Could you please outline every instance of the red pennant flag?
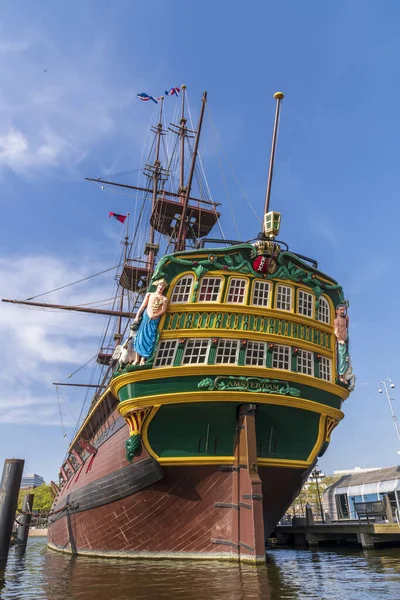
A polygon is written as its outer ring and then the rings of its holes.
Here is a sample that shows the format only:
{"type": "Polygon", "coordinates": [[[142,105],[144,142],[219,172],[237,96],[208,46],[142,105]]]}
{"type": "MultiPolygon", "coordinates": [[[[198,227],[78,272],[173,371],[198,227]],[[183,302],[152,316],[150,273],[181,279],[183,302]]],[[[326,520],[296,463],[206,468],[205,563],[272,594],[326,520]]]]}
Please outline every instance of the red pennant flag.
{"type": "Polygon", "coordinates": [[[121,215],[113,212],[109,212],[109,218],[112,217],[113,217],[117,220],[122,223],[124,223],[126,218],[126,215],[121,215]]]}

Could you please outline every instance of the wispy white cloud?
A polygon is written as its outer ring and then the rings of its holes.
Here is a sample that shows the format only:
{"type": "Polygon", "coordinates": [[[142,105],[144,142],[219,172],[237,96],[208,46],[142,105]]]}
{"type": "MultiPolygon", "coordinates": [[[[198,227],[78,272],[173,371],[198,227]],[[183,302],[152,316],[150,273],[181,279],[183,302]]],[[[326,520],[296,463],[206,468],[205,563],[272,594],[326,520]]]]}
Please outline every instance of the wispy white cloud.
{"type": "MultiPolygon", "coordinates": [[[[14,305],[0,304],[0,337],[3,341],[0,350],[0,360],[2,367],[2,376],[0,380],[0,423],[38,423],[59,426],[60,420],[57,400],[53,382],[63,380],[71,373],[87,362],[98,350],[106,317],[52,310],[35,309],[14,305]]],[[[35,293],[53,289],[65,284],[66,280],[75,281],[93,272],[95,265],[89,260],[80,264],[79,268],[63,259],[43,255],[39,256],[13,256],[0,260],[0,288],[7,297],[23,299],[35,293]]],[[[91,279],[89,284],[78,285],[42,298],[46,303],[81,304],[111,297],[110,286],[102,280],[91,279]]],[[[69,400],[64,393],[65,401],[71,401],[74,414],[79,414],[82,396],[71,393],[69,400]]],[[[71,417],[63,407],[64,419],[71,423],[71,417]]],[[[93,373],[99,373],[97,366],[93,373]]],[[[88,371],[84,376],[91,376],[88,371]]]]}
{"type": "MultiPolygon", "coordinates": [[[[19,53],[29,49],[31,43],[27,40],[8,40],[2,39],[4,40],[0,40],[0,56],[5,55],[9,56],[11,54],[19,53]]],[[[4,32],[4,28],[1,28],[3,32],[4,32]]]]}
{"type": "Polygon", "coordinates": [[[39,32],[23,31],[9,32],[0,26],[3,38],[0,42],[0,70],[2,85],[0,96],[0,167],[30,177],[57,167],[72,169],[83,160],[95,145],[117,132],[123,135],[127,128],[122,113],[134,101],[135,93],[131,80],[126,88],[112,82],[112,73],[107,71],[106,46],[89,41],[81,51],[79,61],[75,57],[64,54],[39,32]]]}
{"type": "Polygon", "coordinates": [[[320,213],[318,214],[314,212],[312,215],[309,215],[309,226],[313,231],[329,245],[334,247],[338,251],[341,247],[340,242],[338,237],[334,230],[333,226],[329,223],[327,217],[320,213]]]}
{"type": "Polygon", "coordinates": [[[382,282],[390,269],[390,263],[386,261],[382,253],[382,249],[378,247],[375,252],[368,256],[368,260],[365,255],[359,256],[357,262],[355,260],[353,266],[357,276],[352,278],[347,284],[347,288],[349,296],[354,296],[363,294],[376,288],[377,272],[382,282]]]}

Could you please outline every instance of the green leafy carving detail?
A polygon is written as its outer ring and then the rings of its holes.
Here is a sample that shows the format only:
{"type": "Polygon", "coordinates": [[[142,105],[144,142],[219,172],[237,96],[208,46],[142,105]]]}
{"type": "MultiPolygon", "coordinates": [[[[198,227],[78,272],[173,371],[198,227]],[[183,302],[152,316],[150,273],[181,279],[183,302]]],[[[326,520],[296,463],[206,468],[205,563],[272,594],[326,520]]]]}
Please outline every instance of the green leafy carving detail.
{"type": "Polygon", "coordinates": [[[135,455],[136,455],[140,452],[141,448],[141,435],[139,434],[135,434],[131,436],[126,440],[126,457],[129,462],[132,462],[135,455]]]}
{"type": "MultiPolygon", "coordinates": [[[[169,255],[162,258],[158,264],[151,281],[154,281],[165,276],[164,267],[169,263],[174,263],[193,271],[196,277],[193,292],[192,301],[195,302],[199,285],[199,279],[209,271],[222,270],[229,272],[233,271],[245,274],[260,275],[253,269],[251,261],[258,253],[252,244],[243,244],[235,247],[235,254],[223,254],[211,253],[206,258],[198,260],[187,259],[174,255],[169,255]]],[[[266,277],[270,280],[277,279],[288,280],[308,286],[313,290],[316,296],[316,310],[318,310],[319,298],[323,292],[338,291],[338,303],[344,302],[343,288],[338,284],[329,284],[321,280],[313,270],[309,271],[295,264],[290,258],[296,259],[295,255],[287,251],[283,251],[277,256],[278,269],[266,277]]]]}
{"type": "Polygon", "coordinates": [[[262,393],[285,395],[296,397],[300,397],[300,390],[296,388],[291,387],[289,383],[275,379],[251,377],[237,376],[218,376],[214,378],[205,378],[198,383],[198,389],[205,389],[211,391],[226,391],[224,390],[235,391],[260,392],[262,393]]]}
{"type": "MultiPolygon", "coordinates": [[[[165,276],[164,267],[166,263],[171,262],[182,266],[193,271],[196,277],[196,281],[194,287],[192,301],[195,301],[198,289],[200,278],[211,270],[222,270],[239,272],[245,274],[253,274],[254,272],[250,261],[241,254],[234,254],[236,265],[229,254],[218,256],[214,254],[210,254],[207,258],[196,261],[192,259],[184,259],[173,255],[167,256],[160,260],[154,273],[152,279],[154,281],[165,276]]],[[[250,252],[251,257],[254,252],[250,252]]],[[[245,250],[248,250],[247,245],[245,250]]]]}
{"type": "Polygon", "coordinates": [[[316,296],[317,301],[316,306],[316,310],[318,310],[318,303],[320,295],[324,292],[329,291],[338,291],[339,297],[339,303],[344,301],[344,297],[342,287],[338,284],[334,285],[325,283],[321,280],[313,273],[299,267],[289,260],[285,265],[284,260],[289,253],[283,252],[278,256],[277,261],[279,266],[276,272],[267,276],[267,279],[288,279],[297,283],[300,283],[308,285],[312,288],[316,296]]]}

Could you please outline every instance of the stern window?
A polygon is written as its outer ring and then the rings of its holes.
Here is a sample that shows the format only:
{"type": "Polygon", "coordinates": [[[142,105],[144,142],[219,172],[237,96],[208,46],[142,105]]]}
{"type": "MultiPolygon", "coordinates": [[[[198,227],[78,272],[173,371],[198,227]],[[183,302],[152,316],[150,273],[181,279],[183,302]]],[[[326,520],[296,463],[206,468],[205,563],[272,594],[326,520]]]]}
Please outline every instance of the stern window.
{"type": "Polygon", "coordinates": [[[319,372],[320,378],[325,380],[327,381],[331,381],[331,363],[330,359],[325,357],[321,357],[319,365],[320,365],[319,372]]]}
{"type": "Polygon", "coordinates": [[[277,287],[277,291],[276,308],[278,309],[290,311],[292,307],[292,288],[287,286],[279,285],[277,287]]]}
{"type": "Polygon", "coordinates": [[[264,366],[265,344],[257,342],[249,341],[247,343],[245,357],[245,365],[264,366]]]}
{"type": "Polygon", "coordinates": [[[179,279],[174,286],[173,291],[171,298],[171,303],[185,303],[190,301],[190,298],[193,280],[193,275],[188,275],[179,279]]]}
{"type": "Polygon", "coordinates": [[[302,290],[299,290],[298,295],[298,313],[305,316],[309,317],[313,317],[313,295],[302,290]]]}
{"type": "Polygon", "coordinates": [[[198,302],[217,302],[219,298],[220,291],[222,279],[214,277],[204,277],[201,282],[201,285],[198,298],[198,302]]]}
{"type": "Polygon", "coordinates": [[[238,348],[238,340],[234,340],[220,339],[218,342],[216,355],[215,358],[215,364],[234,364],[237,362],[238,348]]]}
{"type": "Polygon", "coordinates": [[[270,290],[270,284],[267,282],[259,281],[255,281],[253,291],[253,296],[252,301],[253,305],[262,306],[267,307],[269,302],[270,290]]]}
{"type": "Polygon", "coordinates": [[[205,339],[188,339],[185,347],[182,360],[182,364],[202,364],[206,363],[208,356],[210,341],[205,339]]]}
{"type": "Polygon", "coordinates": [[[244,303],[247,284],[247,280],[243,279],[231,279],[230,282],[227,297],[227,303],[244,303]]]}
{"type": "Polygon", "coordinates": [[[169,365],[173,364],[176,352],[178,342],[175,340],[165,340],[160,342],[154,365],[156,367],[160,367],[169,365]]]}
{"type": "Polygon", "coordinates": [[[314,353],[299,349],[297,357],[297,372],[309,375],[313,375],[313,364],[314,366],[313,358],[313,354],[314,353]]]}
{"type": "Polygon", "coordinates": [[[272,363],[272,368],[287,370],[290,370],[290,347],[286,346],[276,345],[273,350],[272,363]]]}
{"type": "Polygon", "coordinates": [[[319,300],[317,319],[324,323],[330,324],[330,307],[328,301],[322,295],[319,300]]]}

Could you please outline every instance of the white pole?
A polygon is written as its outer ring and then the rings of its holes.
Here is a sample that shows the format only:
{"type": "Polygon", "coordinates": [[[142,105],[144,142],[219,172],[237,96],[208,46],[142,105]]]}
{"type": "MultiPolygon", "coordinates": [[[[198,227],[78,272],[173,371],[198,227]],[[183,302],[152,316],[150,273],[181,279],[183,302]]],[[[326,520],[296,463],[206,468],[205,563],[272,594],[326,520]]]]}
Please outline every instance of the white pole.
{"type": "Polygon", "coordinates": [[[382,392],[381,386],[383,386],[388,400],[392,417],[395,427],[398,438],[400,442],[400,432],[398,422],[398,420],[396,416],[393,408],[392,401],[395,399],[391,397],[387,386],[387,381],[389,384],[391,389],[394,389],[395,386],[390,378],[386,378],[386,379],[380,382],[379,385],[379,393],[383,393],[382,392]]]}

